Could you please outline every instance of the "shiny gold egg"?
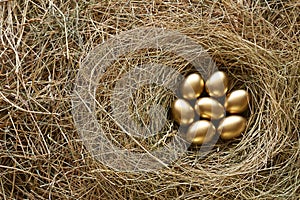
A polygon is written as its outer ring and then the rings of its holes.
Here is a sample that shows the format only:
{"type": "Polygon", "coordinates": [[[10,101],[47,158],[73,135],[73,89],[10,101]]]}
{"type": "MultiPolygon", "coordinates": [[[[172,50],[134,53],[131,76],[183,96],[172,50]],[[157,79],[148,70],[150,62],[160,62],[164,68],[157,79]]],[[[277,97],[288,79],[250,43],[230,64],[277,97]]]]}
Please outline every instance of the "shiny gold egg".
{"type": "Polygon", "coordinates": [[[210,77],[206,82],[206,90],[210,96],[215,97],[220,97],[226,94],[226,93],[228,89],[228,80],[227,76],[224,72],[218,71],[214,73],[210,76],[210,77]]]}
{"type": "Polygon", "coordinates": [[[194,115],[195,117],[194,111],[192,107],[186,100],[181,99],[177,99],[173,102],[172,107],[172,113],[174,120],[178,123],[182,125],[186,125],[191,124],[194,120],[194,115]]]}
{"type": "Polygon", "coordinates": [[[200,116],[204,118],[211,119],[216,120],[214,119],[219,119],[223,117],[224,117],[225,111],[224,107],[216,100],[212,98],[207,97],[203,97],[203,98],[198,99],[195,104],[195,110],[199,115],[200,116]]]}
{"type": "Polygon", "coordinates": [[[228,112],[233,113],[240,113],[246,110],[248,106],[249,99],[249,95],[247,91],[243,90],[237,90],[232,92],[226,97],[225,104],[225,108],[228,112]]]}
{"type": "Polygon", "coordinates": [[[181,88],[181,92],[184,98],[187,99],[195,99],[200,96],[203,91],[204,87],[204,82],[202,78],[199,74],[195,73],[188,75],[183,82],[181,88]]]}
{"type": "Polygon", "coordinates": [[[227,140],[235,138],[241,135],[241,133],[245,130],[246,126],[246,119],[240,116],[236,115],[232,115],[223,119],[220,123],[217,130],[219,132],[220,136],[222,139],[227,140]]]}
{"type": "Polygon", "coordinates": [[[204,120],[199,120],[190,125],[190,127],[189,127],[186,135],[186,139],[194,144],[201,144],[210,142],[213,138],[216,132],[216,128],[215,127],[210,121],[204,120]]]}

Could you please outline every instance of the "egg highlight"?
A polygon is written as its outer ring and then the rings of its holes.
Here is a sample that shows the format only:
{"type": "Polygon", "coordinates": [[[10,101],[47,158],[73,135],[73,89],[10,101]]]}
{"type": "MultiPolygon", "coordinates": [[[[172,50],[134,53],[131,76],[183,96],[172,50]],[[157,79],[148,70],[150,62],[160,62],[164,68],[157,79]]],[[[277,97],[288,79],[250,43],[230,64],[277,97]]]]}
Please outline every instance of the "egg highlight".
{"type": "Polygon", "coordinates": [[[210,121],[204,120],[199,120],[190,125],[190,127],[189,127],[186,135],[186,139],[190,142],[197,145],[206,143],[210,142],[213,138],[216,132],[216,128],[215,127],[210,121]]]}
{"type": "Polygon", "coordinates": [[[214,73],[210,76],[210,77],[206,82],[206,90],[211,97],[220,97],[225,95],[228,89],[228,80],[227,76],[224,72],[218,71],[214,73]]]}
{"type": "Polygon", "coordinates": [[[225,103],[225,107],[226,111],[227,111],[234,114],[241,113],[245,111],[248,108],[249,96],[248,92],[244,90],[238,90],[231,92],[226,98],[225,103]]]}
{"type": "Polygon", "coordinates": [[[182,99],[177,99],[173,102],[172,107],[172,114],[175,121],[181,125],[186,125],[191,124],[194,120],[195,115],[194,110],[192,107],[186,100],[182,99]]]}
{"type": "Polygon", "coordinates": [[[204,89],[204,82],[202,78],[199,74],[195,73],[188,75],[183,82],[181,87],[181,91],[183,98],[188,99],[195,99],[200,96],[204,89]]]}
{"type": "Polygon", "coordinates": [[[195,110],[199,115],[200,117],[214,120],[222,118],[225,114],[225,110],[223,106],[216,100],[212,98],[206,97],[205,97],[197,100],[195,104],[195,110]]]}
{"type": "Polygon", "coordinates": [[[237,115],[233,115],[223,119],[220,123],[217,129],[218,133],[219,133],[221,138],[225,140],[228,140],[233,139],[240,136],[243,131],[245,130],[246,126],[246,119],[243,117],[237,115]]]}

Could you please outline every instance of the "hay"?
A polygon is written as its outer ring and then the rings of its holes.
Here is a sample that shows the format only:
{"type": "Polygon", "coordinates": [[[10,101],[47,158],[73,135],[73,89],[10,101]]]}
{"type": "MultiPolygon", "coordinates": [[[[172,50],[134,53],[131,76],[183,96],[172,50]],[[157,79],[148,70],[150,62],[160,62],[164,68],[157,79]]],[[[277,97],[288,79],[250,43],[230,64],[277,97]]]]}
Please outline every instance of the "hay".
{"type": "MultiPolygon", "coordinates": [[[[0,2],[0,149],[0,194],[2,199],[47,199],[51,198],[74,199],[248,199],[297,199],[300,195],[300,139],[299,135],[300,123],[300,89],[299,20],[300,5],[295,1],[238,1],[239,3],[229,0],[218,3],[214,1],[154,1],[150,3],[142,3],[138,1],[104,1],[100,3],[93,2],[23,0],[0,2]],[[130,172],[117,172],[103,165],[93,158],[82,143],[75,127],[72,114],[71,96],[80,62],[95,46],[123,31],[133,29],[141,26],[162,27],[178,31],[191,37],[208,50],[216,62],[219,68],[229,74],[231,89],[244,88],[252,95],[247,129],[242,137],[232,142],[219,142],[210,154],[205,157],[200,157],[194,152],[190,152],[168,168],[146,173],[130,172]]],[[[175,61],[169,60],[170,56],[148,50],[152,54],[147,57],[144,52],[132,55],[131,63],[166,57],[166,63],[171,62],[183,73],[187,64],[179,60],[175,61]]],[[[117,71],[111,69],[107,74],[106,89],[99,93],[99,102],[107,103],[108,94],[116,79],[117,71]]],[[[136,94],[142,98],[156,98],[167,104],[173,99],[155,87],[156,96],[149,93],[136,94]]],[[[105,128],[117,135],[122,135],[118,129],[110,124],[105,128]]],[[[98,118],[100,122],[106,122],[100,112],[98,118]]],[[[115,70],[123,62],[115,63],[115,70]]]]}

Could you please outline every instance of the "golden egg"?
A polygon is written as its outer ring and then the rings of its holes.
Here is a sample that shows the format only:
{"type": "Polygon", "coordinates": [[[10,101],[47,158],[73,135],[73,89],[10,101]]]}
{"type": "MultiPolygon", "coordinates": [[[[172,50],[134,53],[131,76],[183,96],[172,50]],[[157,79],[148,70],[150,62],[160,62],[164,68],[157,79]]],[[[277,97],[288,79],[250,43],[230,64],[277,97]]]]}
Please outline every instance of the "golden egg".
{"type": "Polygon", "coordinates": [[[247,91],[243,90],[238,90],[231,92],[226,98],[225,104],[225,108],[228,112],[233,113],[240,113],[246,110],[248,106],[249,99],[249,95],[247,91]]]}
{"type": "Polygon", "coordinates": [[[241,133],[245,130],[246,126],[246,119],[240,116],[236,115],[232,115],[223,119],[220,123],[217,129],[222,139],[227,140],[235,138],[241,135],[241,133]]]}
{"type": "Polygon", "coordinates": [[[183,82],[181,88],[181,92],[184,98],[189,99],[195,99],[200,96],[203,91],[204,87],[204,82],[200,75],[196,73],[195,73],[188,75],[183,82]]]}
{"type": "Polygon", "coordinates": [[[203,98],[198,99],[195,104],[195,110],[201,117],[216,120],[214,119],[219,119],[223,117],[224,117],[225,111],[224,107],[216,100],[212,98],[207,97],[203,97],[203,98]]]}
{"type": "Polygon", "coordinates": [[[210,142],[213,138],[216,132],[216,129],[214,125],[210,122],[206,120],[199,120],[190,125],[187,132],[186,139],[194,144],[201,144],[210,142]]]}
{"type": "Polygon", "coordinates": [[[173,102],[172,107],[172,114],[175,121],[182,125],[186,125],[191,124],[194,120],[194,115],[195,117],[194,111],[192,107],[186,100],[181,99],[177,99],[173,102]]]}
{"type": "Polygon", "coordinates": [[[215,97],[220,97],[226,94],[226,93],[228,89],[228,80],[227,76],[224,72],[218,71],[214,73],[210,76],[210,77],[206,82],[206,90],[210,96],[215,97]]]}

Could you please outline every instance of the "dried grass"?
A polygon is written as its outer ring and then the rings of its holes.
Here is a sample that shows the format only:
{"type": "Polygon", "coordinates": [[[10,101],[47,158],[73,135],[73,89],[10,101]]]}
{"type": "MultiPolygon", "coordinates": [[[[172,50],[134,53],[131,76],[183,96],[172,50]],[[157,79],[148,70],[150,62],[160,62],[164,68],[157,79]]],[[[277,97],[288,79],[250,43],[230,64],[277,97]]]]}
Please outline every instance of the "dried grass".
{"type": "MultiPolygon", "coordinates": [[[[300,195],[300,102],[300,39],[300,4],[296,1],[240,1],[226,0],[221,3],[214,1],[154,1],[150,3],[137,1],[103,1],[99,3],[92,1],[53,1],[30,0],[12,1],[0,1],[0,165],[0,198],[5,199],[142,199],[299,199],[300,195]],[[199,158],[196,153],[190,153],[167,169],[149,173],[127,172],[116,172],[94,160],[81,142],[75,127],[72,115],[71,96],[79,63],[94,47],[124,30],[129,30],[140,26],[169,28],[190,36],[209,51],[220,69],[228,73],[232,84],[231,88],[243,88],[248,90],[252,96],[247,129],[243,136],[233,142],[218,143],[212,152],[204,158],[199,158]]],[[[106,81],[108,85],[114,83],[114,70],[106,81]]],[[[102,102],[106,102],[106,93],[99,97],[102,102]]],[[[174,67],[180,68],[182,62],[174,67]]]]}

